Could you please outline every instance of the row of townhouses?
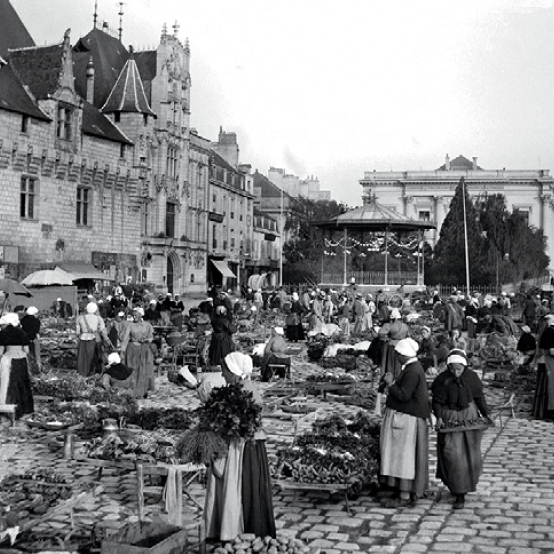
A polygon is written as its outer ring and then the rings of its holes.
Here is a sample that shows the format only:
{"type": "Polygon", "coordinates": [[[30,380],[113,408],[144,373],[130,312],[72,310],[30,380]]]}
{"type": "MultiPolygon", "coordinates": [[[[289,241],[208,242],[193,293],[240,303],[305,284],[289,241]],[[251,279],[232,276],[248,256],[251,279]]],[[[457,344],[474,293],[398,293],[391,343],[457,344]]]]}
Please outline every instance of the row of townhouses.
{"type": "Polygon", "coordinates": [[[0,0],[0,273],[19,279],[36,270],[59,266],[84,275],[101,273],[121,283],[153,283],[160,292],[203,293],[210,284],[223,284],[230,288],[245,286],[254,275],[257,283],[272,285],[279,283],[284,201],[288,207],[290,196],[279,188],[280,210],[267,210],[261,185],[251,166],[239,163],[239,149],[236,134],[220,130],[217,141],[207,140],[190,127],[190,47],[179,40],[176,25],[172,34],[163,29],[157,49],[137,52],[125,47],[107,27],[96,27],[73,44],[68,30],[60,43],[37,47],[9,0],[0,0]]]}

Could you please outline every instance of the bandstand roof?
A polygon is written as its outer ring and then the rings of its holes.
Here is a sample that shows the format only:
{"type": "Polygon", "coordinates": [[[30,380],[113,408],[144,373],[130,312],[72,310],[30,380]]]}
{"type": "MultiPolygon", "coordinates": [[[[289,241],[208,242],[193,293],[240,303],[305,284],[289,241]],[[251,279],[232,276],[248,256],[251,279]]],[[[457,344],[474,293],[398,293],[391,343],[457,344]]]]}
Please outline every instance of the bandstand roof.
{"type": "Polygon", "coordinates": [[[383,206],[374,200],[368,203],[339,215],[332,219],[324,221],[315,221],[311,225],[326,229],[346,229],[374,231],[383,230],[403,230],[408,231],[420,229],[434,229],[435,225],[428,221],[420,221],[414,220],[391,209],[383,206]]]}

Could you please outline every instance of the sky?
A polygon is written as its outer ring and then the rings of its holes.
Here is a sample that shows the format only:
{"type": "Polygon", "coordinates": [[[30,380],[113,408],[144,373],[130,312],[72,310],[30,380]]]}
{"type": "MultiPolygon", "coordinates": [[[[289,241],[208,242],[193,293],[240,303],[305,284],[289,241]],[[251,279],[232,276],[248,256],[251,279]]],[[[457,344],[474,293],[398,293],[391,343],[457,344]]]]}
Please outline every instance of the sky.
{"type": "MultiPolygon", "coordinates": [[[[483,169],[549,169],[554,173],[554,0],[212,0],[127,0],[123,6],[123,43],[138,50],[156,48],[164,22],[170,31],[176,21],[180,40],[189,39],[191,51],[191,125],[204,137],[216,141],[220,126],[227,132],[237,132],[241,161],[267,175],[270,165],[300,177],[317,176],[323,189],[331,190],[332,198],[353,207],[362,204],[360,180],[366,171],[434,170],[444,163],[445,155],[475,157],[483,169]]],[[[59,42],[70,27],[72,44],[92,29],[95,0],[10,0],[38,45],[59,42]]],[[[118,0],[98,0],[99,26],[105,20],[114,31],[119,27],[118,0]]]]}

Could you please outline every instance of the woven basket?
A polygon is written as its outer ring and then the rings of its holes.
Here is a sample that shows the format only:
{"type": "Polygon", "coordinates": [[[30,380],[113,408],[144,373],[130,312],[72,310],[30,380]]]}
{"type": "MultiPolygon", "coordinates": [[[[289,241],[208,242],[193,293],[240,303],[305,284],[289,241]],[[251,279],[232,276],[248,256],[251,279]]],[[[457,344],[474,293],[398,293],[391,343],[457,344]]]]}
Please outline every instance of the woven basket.
{"type": "Polygon", "coordinates": [[[186,333],[171,333],[166,336],[166,342],[167,342],[169,346],[174,347],[181,344],[185,341],[186,337],[186,333]]]}

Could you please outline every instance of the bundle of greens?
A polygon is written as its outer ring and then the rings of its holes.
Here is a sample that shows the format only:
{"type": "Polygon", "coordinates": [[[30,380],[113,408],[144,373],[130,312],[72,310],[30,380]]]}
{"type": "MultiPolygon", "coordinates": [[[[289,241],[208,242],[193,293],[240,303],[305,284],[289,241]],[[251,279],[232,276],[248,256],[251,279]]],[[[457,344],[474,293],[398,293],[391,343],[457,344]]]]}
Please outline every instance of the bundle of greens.
{"type": "Polygon", "coordinates": [[[225,455],[228,449],[228,441],[233,438],[253,439],[254,435],[261,427],[262,406],[254,401],[252,392],[245,390],[242,384],[239,383],[213,389],[206,403],[197,409],[198,423],[195,427],[186,432],[179,440],[176,447],[177,454],[183,462],[189,462],[209,464],[225,455]]]}

